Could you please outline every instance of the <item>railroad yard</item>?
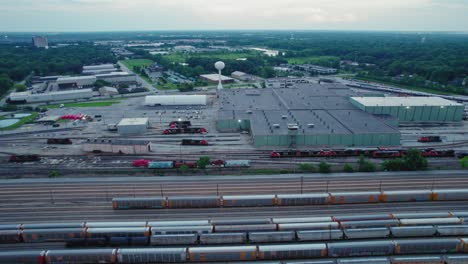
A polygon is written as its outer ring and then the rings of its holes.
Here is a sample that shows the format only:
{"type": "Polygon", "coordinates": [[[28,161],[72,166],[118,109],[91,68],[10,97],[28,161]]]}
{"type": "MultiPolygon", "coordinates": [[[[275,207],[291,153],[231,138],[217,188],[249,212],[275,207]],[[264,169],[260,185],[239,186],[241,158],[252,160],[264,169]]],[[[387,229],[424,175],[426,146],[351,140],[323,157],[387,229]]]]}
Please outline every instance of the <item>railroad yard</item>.
{"type": "MultiPolygon", "coordinates": [[[[465,219],[468,215],[468,173],[461,169],[460,160],[468,151],[467,121],[453,122],[405,122],[384,131],[397,132],[400,139],[397,146],[387,136],[369,135],[373,140],[366,143],[355,133],[364,133],[369,123],[362,123],[364,129],[335,120],[342,111],[357,114],[348,103],[343,103],[346,110],[316,110],[322,114],[312,117],[332,135],[327,139],[317,137],[314,144],[301,145],[290,137],[296,129],[307,138],[306,128],[283,124],[295,119],[303,109],[265,114],[265,126],[261,129],[248,119],[250,110],[232,110],[235,119],[219,122],[219,115],[226,102],[213,93],[193,93],[206,96],[206,105],[147,105],[144,97],[128,98],[104,107],[57,107],[40,114],[38,120],[56,120],[26,124],[17,129],[0,133],[0,263],[234,263],[238,262],[334,264],[353,263],[468,263],[468,227],[465,219]],[[386,160],[405,157],[410,149],[417,149],[428,162],[428,171],[382,171],[381,166],[386,160]],[[363,159],[375,164],[378,171],[369,173],[343,173],[344,164],[356,164],[363,159]],[[332,173],[307,172],[300,169],[301,163],[316,166],[323,162],[330,164],[332,173]],[[352,132],[352,144],[332,138],[335,128],[352,132]],[[204,156],[209,160],[203,167],[198,163],[204,156]],[[257,135],[258,131],[268,131],[269,135],[257,135]]],[[[358,116],[382,126],[387,124],[359,112],[358,116]]],[[[338,86],[330,88],[356,93],[363,92],[338,86]]],[[[229,110],[223,110],[224,119],[229,116],[229,110]]],[[[312,131],[316,124],[304,124],[312,131]]]]}

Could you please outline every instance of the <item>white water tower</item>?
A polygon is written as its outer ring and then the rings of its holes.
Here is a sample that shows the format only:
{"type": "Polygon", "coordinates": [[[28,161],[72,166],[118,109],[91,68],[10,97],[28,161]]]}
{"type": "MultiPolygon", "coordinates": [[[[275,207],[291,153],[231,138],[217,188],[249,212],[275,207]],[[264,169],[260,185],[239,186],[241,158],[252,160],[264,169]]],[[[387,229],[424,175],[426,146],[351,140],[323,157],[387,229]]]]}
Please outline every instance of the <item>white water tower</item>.
{"type": "Polygon", "coordinates": [[[218,71],[218,75],[219,81],[217,89],[220,90],[222,90],[223,89],[221,77],[221,73],[222,71],[225,67],[225,63],[221,61],[217,61],[219,62],[216,62],[214,66],[215,66],[215,67],[218,71]]]}

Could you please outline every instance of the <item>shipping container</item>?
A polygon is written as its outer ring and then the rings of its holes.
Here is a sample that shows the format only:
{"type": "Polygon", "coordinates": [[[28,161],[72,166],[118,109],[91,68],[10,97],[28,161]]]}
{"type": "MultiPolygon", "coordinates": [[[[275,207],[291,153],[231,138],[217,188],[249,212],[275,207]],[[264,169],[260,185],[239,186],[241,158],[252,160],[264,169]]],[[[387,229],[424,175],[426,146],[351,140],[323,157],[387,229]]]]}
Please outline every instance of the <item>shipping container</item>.
{"type": "Polygon", "coordinates": [[[20,241],[20,231],[18,230],[0,230],[0,242],[1,244],[12,243],[16,243],[20,241]]]}
{"type": "Polygon", "coordinates": [[[247,234],[242,232],[238,232],[240,233],[218,233],[204,234],[200,234],[199,241],[200,239],[200,244],[243,244],[247,242],[247,234]]]}
{"type": "Polygon", "coordinates": [[[468,200],[468,189],[451,189],[449,190],[435,190],[433,191],[433,195],[432,197],[434,201],[464,201],[468,200]]]}
{"type": "Polygon", "coordinates": [[[135,198],[131,197],[128,197],[124,198],[114,198],[112,199],[112,203],[113,209],[157,209],[166,208],[166,198],[160,197],[141,197],[135,198]]]}
{"type": "Polygon", "coordinates": [[[267,218],[263,219],[264,218],[253,218],[249,219],[213,219],[209,222],[217,226],[224,225],[255,225],[270,224],[272,223],[271,219],[267,218]]]}
{"type": "Polygon", "coordinates": [[[8,251],[0,252],[0,263],[5,264],[41,264],[45,263],[44,260],[44,256],[45,252],[41,250],[24,250],[20,251],[10,250],[8,251]]]}
{"type": "Polygon", "coordinates": [[[23,230],[21,235],[24,242],[31,243],[57,242],[62,242],[68,239],[81,238],[85,237],[85,233],[83,228],[62,228],[60,229],[27,229],[23,230]]]}
{"type": "Polygon", "coordinates": [[[432,253],[436,254],[455,253],[459,253],[462,249],[462,244],[460,240],[455,238],[432,238],[430,239],[423,239],[395,240],[396,245],[395,248],[395,254],[399,255],[432,253]]]}
{"type": "Polygon", "coordinates": [[[176,196],[172,197],[168,197],[167,202],[167,208],[215,208],[220,206],[220,200],[218,196],[176,196]]]}
{"type": "Polygon", "coordinates": [[[181,227],[188,226],[205,226],[210,225],[210,224],[209,220],[181,220],[179,221],[156,221],[148,222],[148,226],[153,227],[172,227],[183,226],[181,227]]]}
{"type": "Polygon", "coordinates": [[[166,234],[195,234],[212,233],[214,228],[210,225],[202,226],[204,225],[198,225],[196,226],[165,226],[151,227],[151,232],[153,235],[166,234]]]}
{"type": "Polygon", "coordinates": [[[264,224],[260,225],[215,225],[214,228],[215,232],[219,233],[232,232],[241,232],[246,231],[244,232],[259,231],[274,231],[278,230],[276,224],[264,224]]]}
{"type": "Polygon", "coordinates": [[[277,195],[277,205],[282,206],[293,206],[314,205],[323,205],[328,204],[330,196],[329,194],[325,193],[319,193],[315,194],[285,194],[277,195]]]}
{"type": "Polygon", "coordinates": [[[410,219],[400,219],[400,225],[404,226],[425,225],[449,225],[462,224],[463,222],[464,221],[460,218],[456,217],[449,217],[445,218],[430,218],[410,219]]]}
{"type": "Polygon", "coordinates": [[[392,241],[384,240],[377,241],[370,241],[336,242],[328,243],[328,257],[342,257],[365,256],[377,256],[392,255],[394,251],[394,245],[392,241]]]}
{"type": "Polygon", "coordinates": [[[291,242],[295,240],[295,232],[293,231],[278,231],[274,232],[249,232],[249,241],[252,243],[265,243],[284,242],[291,242]]]}
{"type": "Polygon", "coordinates": [[[444,225],[446,226],[437,226],[436,229],[440,236],[461,236],[468,235],[468,225],[457,225],[453,226],[449,225],[444,225]]]}
{"type": "Polygon", "coordinates": [[[116,263],[115,253],[115,249],[81,249],[77,250],[48,250],[45,257],[47,264],[58,264],[69,263],[78,264],[101,263],[116,263]]]}
{"type": "Polygon", "coordinates": [[[332,222],[334,218],[330,217],[302,217],[300,218],[273,218],[272,221],[274,223],[280,224],[287,223],[305,223],[324,222],[332,222]]]}
{"type": "Polygon", "coordinates": [[[198,235],[196,234],[176,234],[174,235],[155,235],[151,236],[151,245],[155,246],[172,245],[190,245],[197,244],[198,242],[198,235]]]}
{"type": "Polygon", "coordinates": [[[118,249],[117,253],[118,263],[132,264],[151,263],[182,263],[186,262],[187,255],[186,252],[186,248],[136,248],[134,249],[128,248],[124,249],[118,249]]]}
{"type": "Polygon", "coordinates": [[[343,239],[344,235],[342,230],[340,229],[335,229],[331,230],[322,230],[300,231],[296,231],[298,240],[301,241],[322,241],[339,240],[343,239]]]}
{"type": "Polygon", "coordinates": [[[361,239],[366,238],[364,239],[381,238],[387,238],[390,236],[390,232],[388,228],[382,227],[380,228],[365,228],[345,229],[344,231],[345,237],[348,239],[361,239]]]}
{"type": "Polygon", "coordinates": [[[391,263],[394,264],[445,264],[445,262],[442,256],[398,256],[396,257],[391,257],[391,263]]]}
{"type": "Polygon", "coordinates": [[[227,196],[222,196],[222,203],[223,207],[246,207],[269,206],[274,206],[276,203],[276,199],[275,195],[235,195],[237,196],[229,195],[225,195],[227,196]]]}
{"type": "Polygon", "coordinates": [[[182,145],[195,145],[204,146],[208,146],[208,141],[204,140],[200,140],[186,139],[182,139],[181,144],[182,145]]]}
{"type": "Polygon", "coordinates": [[[113,237],[149,237],[150,235],[150,228],[148,227],[117,227],[113,228],[88,228],[86,233],[88,238],[95,238],[104,237],[108,238],[113,237]]]}
{"type": "Polygon", "coordinates": [[[392,264],[388,258],[386,257],[368,257],[364,258],[360,258],[344,259],[337,259],[336,264],[392,264]]]}
{"type": "Polygon", "coordinates": [[[287,245],[289,244],[281,245],[260,245],[258,248],[258,255],[260,260],[271,260],[294,259],[299,259],[318,258],[327,256],[327,248],[326,244],[322,243],[316,244],[301,244],[287,245]]]}
{"type": "Polygon", "coordinates": [[[340,222],[340,226],[344,228],[355,228],[376,227],[382,227],[397,226],[399,225],[399,221],[395,219],[391,219],[393,220],[375,220],[355,221],[350,221],[340,222]]]}
{"type": "Polygon", "coordinates": [[[225,261],[255,261],[257,254],[257,246],[226,246],[224,247],[191,247],[188,249],[189,257],[190,262],[202,262],[225,261]]]}
{"type": "Polygon", "coordinates": [[[334,229],[338,229],[339,227],[339,223],[335,222],[319,222],[315,223],[294,223],[278,224],[278,230],[282,231],[297,230],[315,230],[334,229]]]}
{"type": "Polygon", "coordinates": [[[383,202],[412,202],[427,201],[431,201],[432,199],[432,191],[428,190],[418,190],[414,191],[410,190],[405,190],[403,191],[384,191],[382,195],[380,197],[380,201],[383,202]]]}
{"type": "Polygon", "coordinates": [[[337,192],[335,193],[330,193],[330,203],[333,204],[342,204],[363,203],[376,203],[380,200],[378,198],[381,193],[379,192],[345,192],[341,193],[337,192]]]}
{"type": "Polygon", "coordinates": [[[416,237],[426,237],[435,236],[437,231],[436,227],[432,226],[403,226],[399,227],[390,227],[390,231],[391,231],[393,237],[397,238],[416,237]]]}

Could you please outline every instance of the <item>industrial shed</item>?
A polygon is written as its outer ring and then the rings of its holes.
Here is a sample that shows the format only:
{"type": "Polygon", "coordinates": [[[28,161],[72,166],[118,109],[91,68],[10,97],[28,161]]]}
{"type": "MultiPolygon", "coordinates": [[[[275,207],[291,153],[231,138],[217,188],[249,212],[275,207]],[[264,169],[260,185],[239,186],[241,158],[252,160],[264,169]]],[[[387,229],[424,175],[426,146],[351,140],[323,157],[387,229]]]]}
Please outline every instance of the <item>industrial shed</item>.
{"type": "Polygon", "coordinates": [[[15,103],[28,103],[47,102],[62,101],[80,99],[88,99],[93,97],[93,93],[92,89],[82,89],[80,90],[61,91],[57,92],[43,93],[34,94],[30,92],[21,92],[11,93],[9,97],[9,101],[15,103]]]}
{"type": "Polygon", "coordinates": [[[146,96],[144,105],[149,106],[162,106],[167,105],[165,106],[178,105],[206,105],[207,103],[207,96],[205,95],[157,95],[153,96],[146,96]]]}
{"type": "Polygon", "coordinates": [[[149,119],[147,118],[123,118],[117,125],[117,129],[119,134],[124,135],[131,135],[144,134],[149,126],[149,119]]]}
{"type": "Polygon", "coordinates": [[[404,122],[456,122],[462,120],[464,111],[464,105],[438,97],[352,97],[350,100],[353,105],[362,110],[372,114],[385,115],[390,115],[395,117],[404,122]]]}
{"type": "Polygon", "coordinates": [[[88,152],[102,152],[109,153],[132,154],[146,154],[151,152],[151,144],[149,141],[133,140],[128,140],[106,139],[87,139],[83,144],[83,151],[88,152]]]}
{"type": "Polygon", "coordinates": [[[216,124],[219,131],[227,131],[250,130],[255,147],[270,146],[296,147],[305,146],[395,146],[400,144],[400,133],[398,129],[384,120],[358,109],[351,104],[348,96],[354,94],[351,90],[340,84],[297,84],[293,88],[279,89],[233,89],[221,91],[220,100],[220,107],[216,124]]]}

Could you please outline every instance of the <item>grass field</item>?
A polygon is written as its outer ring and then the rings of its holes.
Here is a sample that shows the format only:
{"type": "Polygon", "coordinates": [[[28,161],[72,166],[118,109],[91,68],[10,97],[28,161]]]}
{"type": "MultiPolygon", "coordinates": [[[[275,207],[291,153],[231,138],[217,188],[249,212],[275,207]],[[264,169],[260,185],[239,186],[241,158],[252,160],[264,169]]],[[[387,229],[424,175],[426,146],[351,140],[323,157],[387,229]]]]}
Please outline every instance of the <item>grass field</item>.
{"type": "MultiPolygon", "coordinates": [[[[110,100],[108,101],[100,101],[92,102],[72,103],[68,103],[64,104],[64,107],[103,107],[110,106],[114,104],[116,104],[120,102],[120,100],[110,100]]],[[[48,105],[44,107],[50,109],[61,107],[60,106],[60,104],[52,104],[54,105],[48,105]]]]}
{"type": "Polygon", "coordinates": [[[326,62],[330,61],[331,62],[338,60],[339,62],[339,58],[338,57],[330,56],[312,56],[310,57],[303,57],[291,58],[287,58],[288,63],[291,64],[313,64],[326,62]]]}
{"type": "Polygon", "coordinates": [[[164,55],[164,58],[166,58],[171,62],[177,63],[181,63],[185,62],[191,57],[213,58],[221,60],[234,60],[240,58],[246,58],[251,57],[256,54],[254,53],[241,52],[227,53],[221,53],[215,52],[188,54],[177,52],[178,53],[173,53],[168,55],[164,55]]]}
{"type": "Polygon", "coordinates": [[[30,116],[24,117],[20,119],[20,121],[10,126],[2,128],[0,128],[0,131],[7,130],[12,130],[17,128],[20,127],[26,123],[34,121],[37,118],[38,114],[37,112],[32,112],[30,116]]]}
{"type": "Polygon", "coordinates": [[[374,79],[370,78],[359,77],[355,76],[354,79],[368,81],[389,85],[404,89],[430,93],[442,95],[456,95],[455,93],[447,92],[442,91],[428,88],[413,86],[400,84],[392,82],[388,82],[374,79]]]}
{"type": "Polygon", "coordinates": [[[146,59],[134,59],[130,60],[123,60],[119,62],[121,62],[131,70],[133,71],[135,66],[140,67],[146,67],[154,63],[152,60],[146,59]]]}

